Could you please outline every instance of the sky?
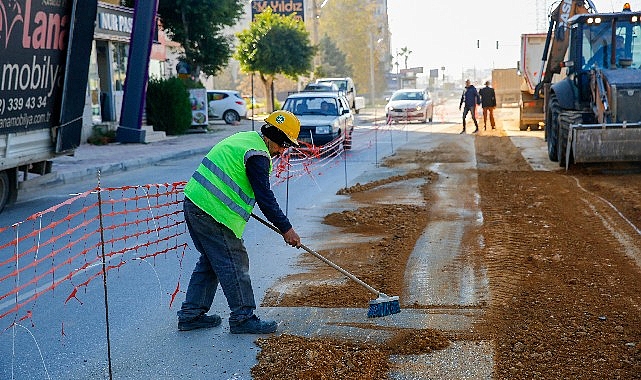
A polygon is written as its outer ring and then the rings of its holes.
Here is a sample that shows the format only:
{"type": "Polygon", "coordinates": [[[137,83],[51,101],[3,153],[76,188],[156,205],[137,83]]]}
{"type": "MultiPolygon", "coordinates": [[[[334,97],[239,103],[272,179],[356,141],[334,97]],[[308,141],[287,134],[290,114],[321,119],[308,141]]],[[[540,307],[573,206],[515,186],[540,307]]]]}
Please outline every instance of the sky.
{"type": "MultiPolygon", "coordinates": [[[[546,32],[549,20],[547,16],[551,7],[557,1],[545,0],[463,0],[453,1],[431,0],[388,0],[388,18],[391,35],[391,51],[393,55],[399,50],[406,47],[411,51],[407,63],[407,67],[423,67],[426,74],[431,69],[440,69],[445,66],[445,75],[454,79],[462,78],[464,70],[503,68],[516,67],[520,50],[520,34],[526,33],[546,32]]],[[[613,0],[591,0],[599,12],[608,12],[621,10],[625,1],[613,0]]],[[[641,10],[641,0],[630,1],[632,11],[641,10]]],[[[403,58],[400,63],[401,70],[406,65],[403,58]]],[[[439,77],[444,73],[439,72],[439,77]]]]}

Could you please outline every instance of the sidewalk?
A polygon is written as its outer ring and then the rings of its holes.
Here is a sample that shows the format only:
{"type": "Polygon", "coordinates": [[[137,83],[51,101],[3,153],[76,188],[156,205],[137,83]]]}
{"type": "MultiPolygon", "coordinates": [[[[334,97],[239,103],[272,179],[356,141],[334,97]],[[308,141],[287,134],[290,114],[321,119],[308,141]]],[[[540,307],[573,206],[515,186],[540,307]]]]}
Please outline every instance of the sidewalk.
{"type": "MultiPolygon", "coordinates": [[[[234,133],[245,129],[246,125],[242,124],[238,126],[213,125],[214,130],[206,133],[191,133],[179,136],[168,136],[162,140],[143,144],[132,143],[132,144],[113,143],[106,145],[94,145],[86,143],[81,144],[75,151],[73,156],[62,156],[54,158],[51,173],[38,178],[34,178],[22,183],[22,188],[26,190],[45,185],[49,186],[69,183],[95,177],[99,169],[102,175],[149,166],[161,161],[186,157],[193,155],[204,155],[217,142],[234,133]]],[[[247,124],[250,131],[252,124],[247,124]]]]}
{"type": "MultiPolygon", "coordinates": [[[[219,141],[237,132],[252,130],[252,119],[241,120],[241,125],[229,125],[222,123],[211,124],[209,132],[190,133],[178,136],[169,136],[162,140],[143,144],[129,144],[113,143],[106,145],[95,145],[84,143],[77,147],[73,156],[61,156],[53,159],[52,173],[36,178],[21,183],[21,188],[27,191],[44,185],[49,186],[71,183],[89,178],[96,178],[96,173],[100,170],[101,175],[130,170],[149,166],[162,161],[187,157],[197,155],[204,155],[219,141]]],[[[359,114],[355,116],[357,125],[373,123],[377,119],[384,118],[384,111],[380,109],[366,109],[361,110],[359,114]]],[[[262,124],[262,118],[257,116],[254,120],[254,129],[259,131],[262,124]]]]}

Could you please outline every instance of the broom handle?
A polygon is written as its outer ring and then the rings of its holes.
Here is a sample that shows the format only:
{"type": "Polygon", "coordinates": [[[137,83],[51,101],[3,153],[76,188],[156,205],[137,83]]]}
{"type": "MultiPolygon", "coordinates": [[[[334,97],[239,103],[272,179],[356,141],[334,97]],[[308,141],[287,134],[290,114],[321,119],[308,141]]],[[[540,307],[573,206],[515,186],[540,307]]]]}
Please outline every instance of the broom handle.
{"type": "MultiPolygon", "coordinates": [[[[383,294],[354,275],[331,261],[323,256],[317,252],[309,248],[303,244],[301,244],[301,248],[313,255],[327,264],[337,270],[368,290],[378,296],[383,295],[383,294]]],[[[281,235],[282,234],[277,228],[267,221],[256,215],[253,213],[250,215],[263,224],[276,232],[281,235]]]]}

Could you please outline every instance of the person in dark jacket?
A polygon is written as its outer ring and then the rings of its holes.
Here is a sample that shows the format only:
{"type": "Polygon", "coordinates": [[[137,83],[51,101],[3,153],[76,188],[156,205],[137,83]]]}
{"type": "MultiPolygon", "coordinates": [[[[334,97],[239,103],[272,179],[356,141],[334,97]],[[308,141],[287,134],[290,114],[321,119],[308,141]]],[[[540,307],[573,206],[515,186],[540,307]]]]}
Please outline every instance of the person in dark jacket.
{"type": "Polygon", "coordinates": [[[469,111],[476,127],[473,133],[478,133],[478,123],[476,117],[476,106],[481,103],[479,94],[476,88],[472,85],[469,79],[465,81],[465,89],[461,97],[459,107],[459,111],[464,104],[463,113],[463,128],[460,134],[466,133],[466,117],[469,111]]]}
{"type": "Polygon", "coordinates": [[[249,271],[249,258],[241,236],[256,203],[264,215],[281,232],[286,244],[300,248],[300,238],[280,208],[270,187],[269,179],[272,168],[272,158],[282,154],[289,146],[298,145],[297,140],[300,130],[300,120],[289,111],[279,110],[269,115],[261,129],[262,135],[255,131],[239,132],[224,139],[215,145],[204,158],[184,188],[185,198],[183,208],[187,228],[200,257],[191,276],[184,301],[178,313],[178,330],[183,331],[215,327],[221,324],[221,317],[215,314],[207,315],[215,296],[219,283],[230,307],[229,324],[231,334],[264,334],[276,332],[278,322],[261,320],[253,313],[256,307],[249,271]]]}
{"type": "Polygon", "coordinates": [[[485,81],[485,87],[479,90],[479,94],[481,98],[481,103],[483,114],[484,130],[486,130],[487,124],[488,112],[489,114],[491,128],[495,129],[494,109],[496,106],[496,100],[495,91],[490,85],[490,81],[485,81]]]}

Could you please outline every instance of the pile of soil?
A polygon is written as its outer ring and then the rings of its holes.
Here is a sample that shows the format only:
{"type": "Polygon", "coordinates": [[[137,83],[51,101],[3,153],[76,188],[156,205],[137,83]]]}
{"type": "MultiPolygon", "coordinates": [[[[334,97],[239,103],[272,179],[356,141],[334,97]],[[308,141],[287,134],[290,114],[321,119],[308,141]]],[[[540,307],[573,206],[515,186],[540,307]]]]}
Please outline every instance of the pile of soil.
{"type": "Polygon", "coordinates": [[[252,368],[252,376],[256,379],[288,380],[293,379],[386,379],[389,368],[388,356],[396,354],[422,354],[445,348],[450,345],[448,339],[440,332],[432,330],[397,329],[392,338],[385,344],[370,344],[353,342],[335,339],[306,338],[285,334],[279,336],[258,339],[256,343],[261,349],[258,358],[259,364],[252,368]]]}

